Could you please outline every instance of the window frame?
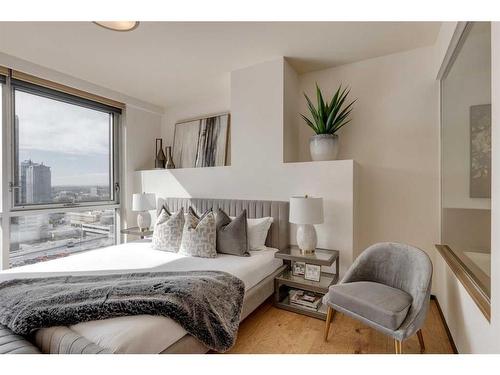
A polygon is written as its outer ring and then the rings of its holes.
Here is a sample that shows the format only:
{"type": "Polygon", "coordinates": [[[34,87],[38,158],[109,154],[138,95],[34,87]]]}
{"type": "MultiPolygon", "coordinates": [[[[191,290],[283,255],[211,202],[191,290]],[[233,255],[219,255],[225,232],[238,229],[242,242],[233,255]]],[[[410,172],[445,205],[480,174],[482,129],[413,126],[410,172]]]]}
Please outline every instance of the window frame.
{"type": "Polygon", "coordinates": [[[8,124],[8,112],[6,109],[8,108],[7,87],[9,78],[7,77],[5,82],[0,82],[0,86],[2,86],[2,90],[0,90],[0,104],[2,107],[2,115],[0,119],[2,126],[0,130],[1,154],[1,174],[0,178],[1,188],[1,192],[0,221],[1,227],[0,236],[0,269],[7,269],[9,266],[10,240],[10,218],[9,214],[10,210],[9,203],[8,178],[9,174],[8,161],[8,127],[4,125],[8,124]]]}
{"type": "Polygon", "coordinates": [[[9,138],[10,142],[10,174],[8,180],[8,187],[10,195],[10,203],[11,211],[34,211],[58,208],[63,209],[69,208],[72,209],[109,206],[114,205],[119,205],[120,201],[119,161],[120,125],[121,115],[110,107],[68,94],[28,83],[14,84],[10,83],[7,91],[10,98],[10,103],[9,107],[11,112],[9,123],[10,134],[9,138]],[[15,154],[16,140],[17,135],[15,129],[15,97],[16,91],[22,92],[94,110],[109,114],[111,123],[109,153],[110,153],[109,164],[109,182],[111,199],[100,201],[54,203],[32,204],[26,204],[16,205],[14,190],[20,188],[17,181],[18,176],[16,174],[18,168],[15,154]]]}
{"type": "Polygon", "coordinates": [[[21,206],[15,206],[15,197],[14,190],[10,183],[14,181],[15,160],[14,153],[15,137],[15,105],[14,101],[15,89],[14,79],[8,74],[4,82],[0,82],[2,86],[0,101],[3,110],[0,120],[2,127],[0,135],[1,149],[1,172],[0,179],[2,204],[0,208],[0,270],[10,268],[11,218],[37,214],[46,214],[64,212],[114,209],[114,245],[119,244],[122,240],[120,233],[122,214],[122,208],[120,202],[120,198],[123,193],[120,184],[122,167],[121,162],[122,126],[122,108],[116,108],[87,99],[56,90],[28,83],[19,86],[30,86],[44,92],[55,95],[58,101],[66,98],[72,104],[84,106],[112,113],[112,121],[110,141],[110,189],[112,196],[112,200],[106,201],[101,201],[70,203],[33,204],[21,206]]]}

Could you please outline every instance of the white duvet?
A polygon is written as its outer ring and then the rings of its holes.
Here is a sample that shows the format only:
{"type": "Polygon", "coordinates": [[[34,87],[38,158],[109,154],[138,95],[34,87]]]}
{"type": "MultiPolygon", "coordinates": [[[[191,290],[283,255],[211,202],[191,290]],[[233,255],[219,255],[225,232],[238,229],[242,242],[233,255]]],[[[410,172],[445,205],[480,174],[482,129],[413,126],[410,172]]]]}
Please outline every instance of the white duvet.
{"type": "MultiPolygon", "coordinates": [[[[251,257],[242,257],[220,254],[214,259],[182,256],[178,254],[154,250],[149,242],[135,242],[95,250],[54,260],[16,268],[0,272],[0,281],[20,277],[41,277],[72,274],[71,275],[103,273],[118,273],[130,271],[170,271],[215,270],[228,272],[239,278],[244,282],[247,291],[282,265],[282,260],[274,258],[275,249],[269,248],[257,251],[250,251],[251,257]]],[[[95,343],[116,353],[159,353],[183,337],[187,332],[179,325],[171,319],[159,316],[139,315],[79,323],[70,328],[95,343]]]]}

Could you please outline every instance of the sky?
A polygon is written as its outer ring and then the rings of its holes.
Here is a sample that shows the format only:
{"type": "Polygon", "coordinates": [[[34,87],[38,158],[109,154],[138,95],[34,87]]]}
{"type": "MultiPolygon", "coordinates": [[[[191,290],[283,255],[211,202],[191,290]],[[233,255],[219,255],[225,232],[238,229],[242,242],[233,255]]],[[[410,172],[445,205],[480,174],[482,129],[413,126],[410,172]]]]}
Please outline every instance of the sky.
{"type": "Polygon", "coordinates": [[[16,114],[19,120],[19,161],[30,159],[34,162],[44,164],[51,167],[52,181],[52,186],[69,185],[104,185],[109,183],[109,144],[110,114],[34,95],[16,90],[15,102],[16,114]]]}

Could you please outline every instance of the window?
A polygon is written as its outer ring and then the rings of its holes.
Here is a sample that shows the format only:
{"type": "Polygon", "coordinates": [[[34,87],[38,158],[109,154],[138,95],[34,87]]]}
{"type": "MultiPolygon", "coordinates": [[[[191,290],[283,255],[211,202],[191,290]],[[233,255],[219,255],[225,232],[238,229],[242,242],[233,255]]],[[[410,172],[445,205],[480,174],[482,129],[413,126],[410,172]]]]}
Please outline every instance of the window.
{"type": "Polygon", "coordinates": [[[66,256],[87,250],[108,246],[115,244],[115,209],[90,210],[48,213],[10,217],[10,268],[66,256]]]}
{"type": "Polygon", "coordinates": [[[59,204],[69,203],[73,204],[114,201],[113,150],[114,113],[86,107],[66,101],[65,97],[53,99],[45,96],[43,92],[15,87],[14,92],[14,140],[13,155],[15,180],[14,207],[27,207],[36,205],[59,204]]]}
{"type": "Polygon", "coordinates": [[[115,235],[119,226],[119,173],[118,154],[120,110],[98,100],[90,100],[87,95],[79,96],[71,94],[66,90],[56,90],[50,85],[39,85],[9,75],[3,88],[3,117],[0,106],[0,114],[3,124],[2,156],[4,160],[1,178],[5,196],[2,217],[2,268],[15,267],[66,256],[84,251],[116,244],[119,237],[115,235]]]}

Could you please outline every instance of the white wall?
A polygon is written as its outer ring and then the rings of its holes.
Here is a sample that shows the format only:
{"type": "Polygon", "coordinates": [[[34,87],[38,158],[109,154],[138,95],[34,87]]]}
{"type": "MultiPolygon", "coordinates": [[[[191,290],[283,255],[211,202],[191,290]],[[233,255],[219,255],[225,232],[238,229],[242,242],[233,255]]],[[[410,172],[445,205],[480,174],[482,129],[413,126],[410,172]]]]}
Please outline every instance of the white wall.
{"type": "Polygon", "coordinates": [[[297,117],[297,109],[299,102],[299,98],[301,95],[299,92],[299,76],[285,58],[284,73],[284,112],[283,135],[284,139],[283,162],[295,162],[299,161],[299,130],[296,119],[297,117]]]}
{"type": "Polygon", "coordinates": [[[162,130],[161,135],[165,146],[172,145],[173,143],[175,123],[184,120],[201,117],[202,116],[227,112],[230,110],[230,101],[229,90],[226,92],[214,93],[214,95],[202,100],[194,100],[194,101],[166,108],[162,123],[162,130]]]}
{"type": "MultiPolygon", "coordinates": [[[[350,97],[357,100],[352,115],[352,123],[340,130],[340,159],[354,159],[360,164],[359,193],[360,201],[359,242],[360,250],[376,242],[385,241],[398,241],[412,244],[426,250],[433,257],[435,250],[433,245],[439,241],[439,186],[438,163],[439,158],[438,91],[433,60],[435,50],[431,47],[427,47],[358,62],[299,76],[299,91],[304,91],[315,101],[315,82],[329,99],[340,83],[351,87],[350,97]]],[[[310,160],[308,139],[313,133],[297,115],[296,119],[299,130],[300,149],[299,160],[310,160]]],[[[305,100],[301,96],[297,113],[308,113],[305,100]]]]}
{"type": "Polygon", "coordinates": [[[457,278],[442,256],[438,254],[434,262],[434,287],[433,292],[436,296],[459,353],[463,354],[472,353],[500,353],[500,348],[498,341],[498,332],[486,319],[468,293],[462,284],[457,278]]]}
{"type": "Polygon", "coordinates": [[[155,151],[155,138],[161,137],[162,121],[162,115],[157,113],[146,111],[136,107],[127,107],[123,117],[123,142],[125,149],[122,155],[124,159],[122,164],[125,172],[122,177],[126,180],[122,182],[123,189],[122,196],[122,211],[125,214],[123,218],[124,222],[122,227],[129,227],[136,226],[136,214],[131,211],[132,198],[132,194],[142,192],[140,186],[134,177],[134,171],[145,169],[150,169],[154,167],[155,151]]]}
{"type": "MultiPolygon", "coordinates": [[[[283,163],[285,62],[282,58],[235,71],[231,73],[232,164],[228,167],[202,168],[190,168],[171,170],[155,170],[138,172],[137,176],[144,191],[155,192],[160,196],[271,200],[288,200],[291,195],[307,194],[324,197],[325,223],[317,226],[319,246],[341,250],[341,273],[353,261],[354,184],[355,164],[352,160],[310,163],[283,163]]],[[[295,228],[292,226],[291,241],[295,243],[295,228]]]]}
{"type": "MultiPolygon", "coordinates": [[[[263,119],[267,114],[259,109],[265,104],[283,106],[283,144],[277,144],[268,157],[276,157],[280,151],[285,162],[309,161],[309,138],[312,132],[299,117],[299,113],[308,113],[302,91],[314,96],[315,81],[327,93],[331,93],[342,82],[352,87],[352,97],[358,97],[352,124],[340,131],[341,140],[340,159],[355,159],[359,164],[359,223],[357,227],[359,235],[356,253],[375,242],[392,240],[410,243],[425,249],[433,256],[435,243],[439,242],[439,231],[438,120],[438,84],[436,80],[435,48],[429,47],[381,57],[298,76],[291,66],[285,61],[282,84],[277,73],[268,78],[274,82],[270,89],[283,88],[283,103],[262,103],[267,95],[260,95],[244,104],[248,108],[244,117],[254,119],[247,126],[252,129],[266,123],[263,119]],[[254,117],[247,116],[250,112],[255,112],[254,117]]],[[[260,163],[262,153],[255,152],[255,145],[272,141],[278,136],[273,129],[263,129],[254,139],[233,136],[233,142],[243,141],[232,145],[232,158],[242,157],[249,162],[260,163]]],[[[215,97],[215,105],[209,102],[166,111],[168,120],[164,122],[163,134],[172,134],[174,121],[205,112],[215,112],[218,103],[227,103],[215,97]]],[[[264,63],[244,71],[253,72],[239,85],[252,87],[262,78],[264,63]]],[[[231,92],[235,89],[236,72],[232,75],[231,92]]],[[[234,103],[231,103],[231,112],[236,123],[234,103]]]]}
{"type": "Polygon", "coordinates": [[[232,125],[232,145],[233,149],[232,164],[253,170],[256,166],[260,167],[283,162],[283,148],[284,62],[282,58],[231,72],[231,101],[232,125]]]}

